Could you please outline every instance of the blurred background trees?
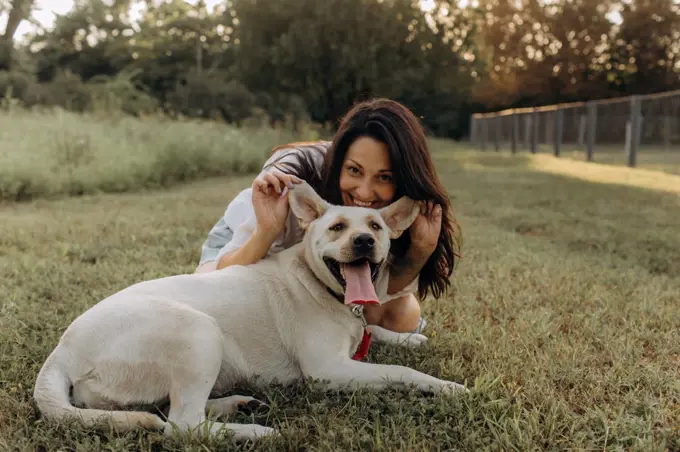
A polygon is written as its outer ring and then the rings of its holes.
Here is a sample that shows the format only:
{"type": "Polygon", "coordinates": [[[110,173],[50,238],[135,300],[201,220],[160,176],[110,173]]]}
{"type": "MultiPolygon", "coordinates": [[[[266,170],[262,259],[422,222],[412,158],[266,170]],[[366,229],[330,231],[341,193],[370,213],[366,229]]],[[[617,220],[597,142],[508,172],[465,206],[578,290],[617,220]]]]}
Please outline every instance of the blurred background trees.
{"type": "Polygon", "coordinates": [[[71,9],[44,28],[33,18],[41,0],[0,0],[0,97],[12,96],[27,106],[56,105],[81,112],[104,107],[136,116],[159,111],[167,115],[217,119],[237,124],[254,120],[270,123],[306,121],[332,125],[357,100],[383,95],[400,101],[413,108],[433,135],[460,138],[467,133],[470,112],[680,89],[680,6],[677,0],[430,0],[422,2],[407,0],[235,0],[221,1],[145,0],[75,0],[71,9]],[[34,23],[35,32],[18,34],[19,25],[34,23]]]}

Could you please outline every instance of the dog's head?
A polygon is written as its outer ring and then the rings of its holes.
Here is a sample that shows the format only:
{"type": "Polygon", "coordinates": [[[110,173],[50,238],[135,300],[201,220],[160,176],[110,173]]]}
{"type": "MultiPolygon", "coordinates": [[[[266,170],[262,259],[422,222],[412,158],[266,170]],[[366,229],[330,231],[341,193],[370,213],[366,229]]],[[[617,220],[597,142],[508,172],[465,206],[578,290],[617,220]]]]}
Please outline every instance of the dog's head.
{"type": "Polygon", "coordinates": [[[331,205],[320,197],[306,182],[293,185],[289,197],[289,203],[292,211],[305,231],[305,257],[309,266],[319,279],[332,291],[344,294],[346,304],[379,304],[374,285],[379,275],[384,269],[390,246],[390,240],[398,237],[413,223],[419,212],[419,205],[411,199],[404,197],[384,208],[377,210],[368,208],[331,205]]]}

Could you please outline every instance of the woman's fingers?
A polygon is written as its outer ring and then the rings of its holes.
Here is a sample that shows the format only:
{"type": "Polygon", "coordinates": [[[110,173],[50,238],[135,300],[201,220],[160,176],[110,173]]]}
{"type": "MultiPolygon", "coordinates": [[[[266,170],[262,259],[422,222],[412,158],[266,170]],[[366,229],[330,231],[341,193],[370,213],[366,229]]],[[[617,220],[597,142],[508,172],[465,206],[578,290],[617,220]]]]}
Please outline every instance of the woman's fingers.
{"type": "Polygon", "coordinates": [[[253,191],[256,191],[261,193],[265,195],[265,196],[269,195],[272,187],[268,181],[261,177],[259,177],[254,180],[252,185],[253,191]]]}
{"type": "Polygon", "coordinates": [[[293,175],[288,174],[276,169],[274,169],[267,173],[277,178],[281,183],[283,187],[287,186],[287,187],[291,188],[292,184],[297,184],[303,182],[299,178],[293,175]]]}
{"type": "Polygon", "coordinates": [[[279,193],[292,182],[291,176],[286,174],[275,170],[265,174],[264,177],[277,191],[279,193]]]}
{"type": "Polygon", "coordinates": [[[280,194],[284,186],[285,186],[283,181],[279,179],[276,175],[269,173],[265,173],[262,177],[276,192],[280,194]]]}
{"type": "Polygon", "coordinates": [[[274,169],[263,173],[256,178],[253,183],[253,188],[258,190],[267,195],[269,194],[271,189],[275,190],[280,195],[285,187],[291,188],[294,184],[298,184],[302,182],[302,180],[294,175],[290,175],[274,169]]]}

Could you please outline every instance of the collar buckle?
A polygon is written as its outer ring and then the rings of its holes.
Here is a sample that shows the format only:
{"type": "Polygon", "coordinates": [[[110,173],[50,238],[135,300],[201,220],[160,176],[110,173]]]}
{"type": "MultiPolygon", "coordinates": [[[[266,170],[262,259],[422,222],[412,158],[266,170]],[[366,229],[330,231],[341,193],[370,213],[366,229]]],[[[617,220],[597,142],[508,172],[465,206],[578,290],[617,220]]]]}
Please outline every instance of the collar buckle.
{"type": "Polygon", "coordinates": [[[359,318],[362,322],[362,326],[365,328],[367,327],[367,323],[363,312],[364,311],[364,307],[360,305],[356,305],[352,306],[351,311],[355,317],[359,318]]]}

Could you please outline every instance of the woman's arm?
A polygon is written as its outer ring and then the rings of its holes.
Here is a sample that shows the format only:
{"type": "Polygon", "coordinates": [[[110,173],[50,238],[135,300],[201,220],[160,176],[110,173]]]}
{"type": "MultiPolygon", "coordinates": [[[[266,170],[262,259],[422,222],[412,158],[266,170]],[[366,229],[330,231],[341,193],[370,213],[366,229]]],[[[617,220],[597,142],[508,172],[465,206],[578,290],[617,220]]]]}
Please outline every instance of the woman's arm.
{"type": "MultiPolygon", "coordinates": [[[[287,200],[283,192],[285,187],[295,183],[299,183],[300,179],[293,175],[285,174],[274,167],[266,166],[282,156],[282,161],[293,160],[300,149],[280,149],[270,157],[262,170],[254,180],[250,190],[244,190],[230,203],[221,222],[216,225],[211,233],[221,245],[220,250],[207,252],[204,249],[204,256],[216,252],[216,269],[222,269],[231,265],[247,265],[255,263],[265,257],[283,228],[288,212],[287,200]],[[224,237],[231,234],[231,240],[224,237]]],[[[204,247],[209,245],[211,236],[204,247]]]]}
{"type": "Polygon", "coordinates": [[[217,255],[217,270],[233,265],[248,265],[257,262],[265,257],[279,235],[285,232],[285,226],[289,212],[288,197],[288,187],[301,182],[297,177],[284,174],[276,170],[268,173],[261,173],[254,181],[251,188],[250,201],[241,206],[240,212],[231,214],[234,218],[230,221],[225,219],[225,223],[240,224],[236,229],[231,242],[224,246],[217,255]]]}
{"type": "Polygon", "coordinates": [[[425,210],[418,215],[409,229],[411,237],[411,244],[406,254],[403,258],[396,260],[391,268],[388,286],[388,294],[393,294],[402,290],[408,286],[416,279],[431,256],[434,252],[438,244],[442,221],[442,211],[441,206],[435,206],[430,202],[425,210]]]}
{"type": "Polygon", "coordinates": [[[429,258],[429,255],[425,255],[411,248],[403,258],[395,259],[390,269],[387,293],[390,295],[396,294],[412,284],[418,277],[421,271],[429,258]]]}
{"type": "MultiPolygon", "coordinates": [[[[224,223],[228,225],[233,225],[234,231],[231,240],[221,248],[216,257],[217,263],[215,269],[219,270],[232,265],[247,265],[252,264],[264,258],[280,234],[284,232],[289,209],[286,189],[280,194],[272,187],[268,187],[265,179],[257,178],[250,190],[245,190],[228,210],[224,223]]],[[[277,188],[280,181],[274,178],[277,188]]]]}
{"type": "Polygon", "coordinates": [[[241,247],[228,252],[220,257],[217,264],[217,269],[219,270],[232,265],[247,265],[255,263],[264,258],[275,240],[276,236],[260,230],[256,229],[248,238],[245,243],[241,247]]]}

